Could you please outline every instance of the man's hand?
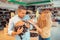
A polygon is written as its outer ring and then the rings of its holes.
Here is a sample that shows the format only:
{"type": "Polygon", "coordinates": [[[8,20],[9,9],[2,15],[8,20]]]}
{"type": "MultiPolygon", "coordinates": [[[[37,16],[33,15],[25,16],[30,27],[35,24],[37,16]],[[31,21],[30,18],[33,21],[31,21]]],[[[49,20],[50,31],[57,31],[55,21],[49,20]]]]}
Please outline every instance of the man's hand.
{"type": "Polygon", "coordinates": [[[17,34],[19,34],[23,32],[23,26],[21,29],[19,28],[18,27],[17,34]]]}

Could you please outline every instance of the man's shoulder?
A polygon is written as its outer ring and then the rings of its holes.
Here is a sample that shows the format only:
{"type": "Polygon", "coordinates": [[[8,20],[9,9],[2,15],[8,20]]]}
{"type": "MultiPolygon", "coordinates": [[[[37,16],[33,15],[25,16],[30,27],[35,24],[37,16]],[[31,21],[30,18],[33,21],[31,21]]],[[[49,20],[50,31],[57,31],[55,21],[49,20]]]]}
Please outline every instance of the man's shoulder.
{"type": "Polygon", "coordinates": [[[28,16],[27,14],[24,18],[24,20],[30,20],[29,14],[28,16]]]}
{"type": "Polygon", "coordinates": [[[24,16],[27,17],[31,17],[28,15],[24,16]]]}
{"type": "Polygon", "coordinates": [[[19,16],[17,15],[15,15],[15,16],[11,18],[11,20],[15,19],[19,16]]]}

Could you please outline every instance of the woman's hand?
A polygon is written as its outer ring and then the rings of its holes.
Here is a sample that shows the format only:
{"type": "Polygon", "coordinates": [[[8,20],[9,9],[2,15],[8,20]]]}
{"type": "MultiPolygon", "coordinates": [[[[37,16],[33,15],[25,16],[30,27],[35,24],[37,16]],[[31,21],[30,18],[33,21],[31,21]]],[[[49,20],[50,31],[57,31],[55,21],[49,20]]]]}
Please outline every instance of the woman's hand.
{"type": "Polygon", "coordinates": [[[33,19],[27,21],[33,25],[35,25],[35,21],[34,23],[33,19]]]}
{"type": "Polygon", "coordinates": [[[28,23],[27,23],[24,25],[28,28],[30,28],[30,24],[28,23]]]}

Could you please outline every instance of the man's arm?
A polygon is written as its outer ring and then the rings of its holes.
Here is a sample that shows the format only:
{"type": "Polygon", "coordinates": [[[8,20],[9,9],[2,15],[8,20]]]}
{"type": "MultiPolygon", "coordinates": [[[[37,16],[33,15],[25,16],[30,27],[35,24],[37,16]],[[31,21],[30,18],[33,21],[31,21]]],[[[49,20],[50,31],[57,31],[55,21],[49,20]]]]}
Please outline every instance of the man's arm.
{"type": "Polygon", "coordinates": [[[22,33],[23,29],[23,26],[20,30],[20,28],[18,28],[17,32],[12,31],[14,32],[12,32],[12,36],[17,35],[21,33],[22,33]]]}
{"type": "Polygon", "coordinates": [[[12,35],[13,30],[14,26],[13,20],[11,18],[9,21],[8,30],[8,34],[11,35],[12,35]]]}
{"type": "Polygon", "coordinates": [[[14,29],[14,24],[12,19],[10,19],[8,27],[8,34],[13,36],[18,34],[22,33],[23,29],[22,27],[21,29],[19,28],[16,33],[13,29],[14,29]]]}

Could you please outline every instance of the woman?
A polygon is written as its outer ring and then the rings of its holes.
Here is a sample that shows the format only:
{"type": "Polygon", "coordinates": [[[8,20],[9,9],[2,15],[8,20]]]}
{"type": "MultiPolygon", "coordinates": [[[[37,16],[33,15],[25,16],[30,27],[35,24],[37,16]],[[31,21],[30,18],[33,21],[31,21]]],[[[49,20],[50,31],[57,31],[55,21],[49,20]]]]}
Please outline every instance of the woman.
{"type": "Polygon", "coordinates": [[[51,16],[52,15],[50,11],[48,10],[43,10],[41,13],[41,14],[38,19],[37,22],[37,24],[35,24],[31,19],[29,22],[34,25],[38,32],[39,36],[39,40],[50,40],[50,30],[52,25],[52,21],[51,16]]]}

